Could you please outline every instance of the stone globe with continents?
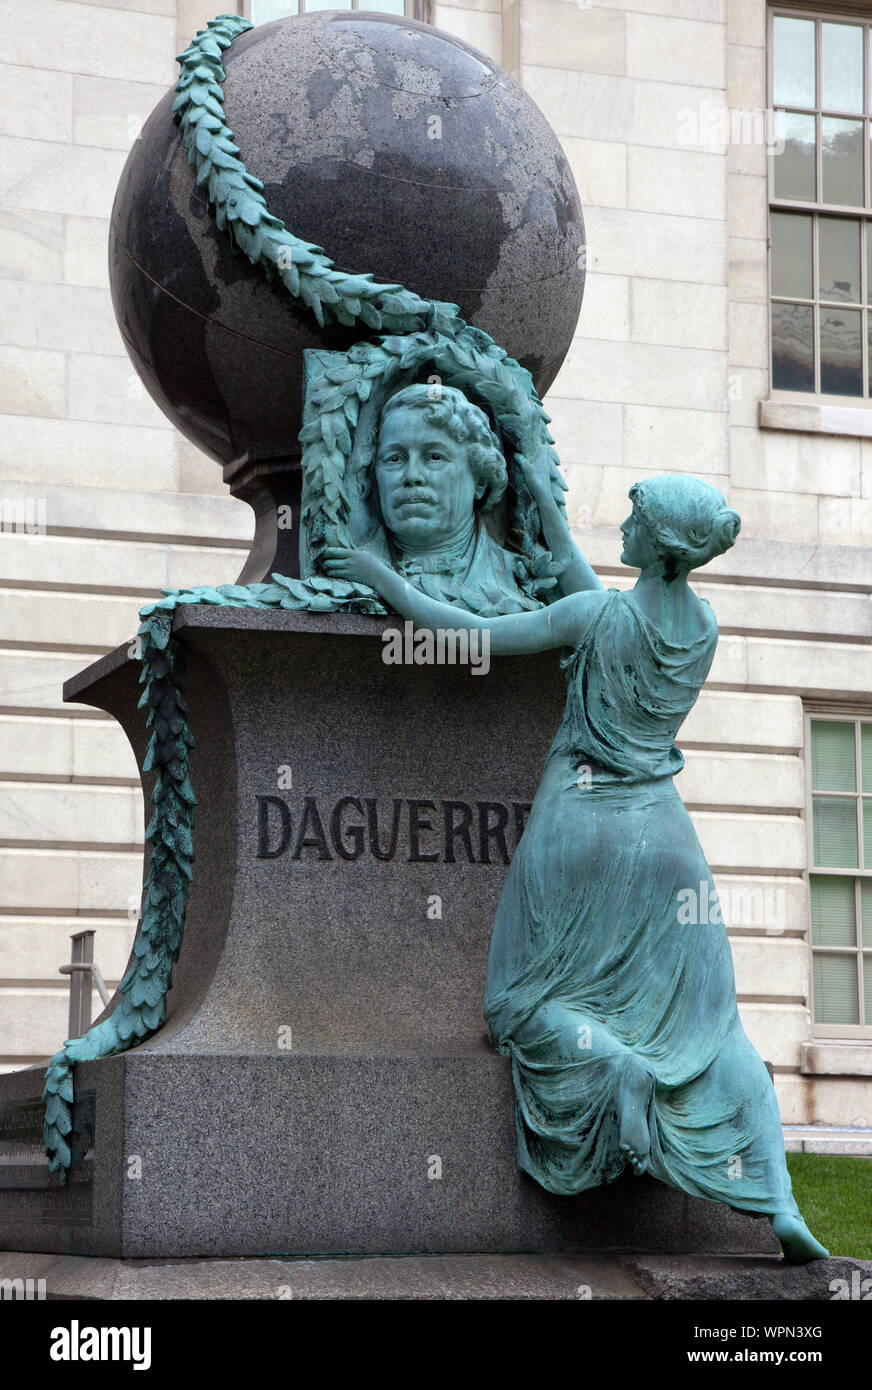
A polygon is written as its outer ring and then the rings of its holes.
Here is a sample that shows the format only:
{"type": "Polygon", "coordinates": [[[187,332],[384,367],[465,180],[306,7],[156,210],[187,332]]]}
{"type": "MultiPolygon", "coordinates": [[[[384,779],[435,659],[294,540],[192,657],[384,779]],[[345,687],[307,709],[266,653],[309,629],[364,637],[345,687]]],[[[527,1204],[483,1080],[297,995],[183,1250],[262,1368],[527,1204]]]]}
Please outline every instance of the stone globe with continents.
{"type": "MultiPolygon", "coordinates": [[[[238,35],[224,53],[224,116],[248,173],[262,181],[267,208],[296,236],[323,248],[337,268],[452,304],[530,371],[541,396],[552,382],[571,343],[584,289],[584,231],[580,201],[567,161],[546,119],[515,82],[485,55],[428,25],[379,13],[332,11],[273,21],[238,35]]],[[[231,235],[217,225],[205,188],[198,185],[173,116],[174,93],[168,92],[148,119],[123,170],[112,214],[109,257],[114,308],[128,351],[152,397],[182,433],[222,464],[233,491],[246,496],[245,474],[295,451],[301,423],[303,351],[315,347],[338,350],[379,334],[364,324],[318,323],[309,309],[233,246],[231,235]]]]}

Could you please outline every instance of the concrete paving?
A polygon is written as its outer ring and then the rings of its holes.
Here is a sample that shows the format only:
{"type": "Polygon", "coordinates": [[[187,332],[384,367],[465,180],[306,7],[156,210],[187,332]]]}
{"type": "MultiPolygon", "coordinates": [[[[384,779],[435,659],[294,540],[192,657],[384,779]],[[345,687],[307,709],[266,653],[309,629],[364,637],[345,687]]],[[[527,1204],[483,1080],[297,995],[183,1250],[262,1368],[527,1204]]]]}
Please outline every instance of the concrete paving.
{"type": "Polygon", "coordinates": [[[351,1258],[258,1258],[234,1260],[127,1260],[14,1252],[0,1253],[0,1297],[5,1298],[109,1301],[138,1300],[437,1300],[706,1301],[729,1300],[833,1301],[842,1289],[872,1290],[872,1263],[838,1258],[791,1266],[776,1256],[705,1256],[599,1255],[575,1257],[528,1254],[496,1255],[452,1255],[351,1258]]]}
{"type": "Polygon", "coordinates": [[[803,1152],[807,1153],[872,1157],[872,1128],[784,1125],[785,1148],[787,1152],[803,1152]]]}

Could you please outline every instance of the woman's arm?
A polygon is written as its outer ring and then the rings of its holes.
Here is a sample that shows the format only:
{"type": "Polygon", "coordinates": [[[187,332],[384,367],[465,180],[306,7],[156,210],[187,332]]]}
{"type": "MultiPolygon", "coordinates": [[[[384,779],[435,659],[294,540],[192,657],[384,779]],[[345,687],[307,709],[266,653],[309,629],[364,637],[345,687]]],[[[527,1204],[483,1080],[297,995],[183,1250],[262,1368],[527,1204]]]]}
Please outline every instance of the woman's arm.
{"type": "Polygon", "coordinates": [[[550,478],[550,456],[544,448],[533,461],[521,453],[516,456],[528,488],[538,507],[546,543],[556,563],[563,566],[562,573],[557,577],[558,589],[563,596],[583,591],[602,590],[603,586],[574,541],[565,516],[553,496],[550,478]]]}
{"type": "Polygon", "coordinates": [[[432,630],[438,629],[479,628],[489,632],[490,652],[494,655],[518,655],[538,652],[566,646],[575,647],[604,599],[604,591],[575,594],[540,609],[496,617],[481,617],[458,607],[429,598],[374,556],[364,551],[330,548],[323,553],[323,567],[326,575],[364,583],[375,589],[394,610],[420,627],[432,630]]]}

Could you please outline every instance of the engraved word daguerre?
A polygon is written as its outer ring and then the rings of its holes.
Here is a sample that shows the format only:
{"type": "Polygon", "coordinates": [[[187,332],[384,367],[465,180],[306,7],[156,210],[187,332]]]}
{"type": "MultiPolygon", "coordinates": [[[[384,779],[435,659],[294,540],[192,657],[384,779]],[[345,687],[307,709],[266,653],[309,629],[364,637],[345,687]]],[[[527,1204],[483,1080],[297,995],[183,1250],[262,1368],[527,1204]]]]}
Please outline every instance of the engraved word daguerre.
{"type": "Polygon", "coordinates": [[[521,838],[531,802],[474,801],[344,796],[334,801],[309,795],[296,805],[286,797],[264,795],[257,798],[257,858],[276,859],[286,856],[292,861],[304,859],[354,861],[366,856],[380,861],[401,864],[433,863],[508,864],[521,838]]]}

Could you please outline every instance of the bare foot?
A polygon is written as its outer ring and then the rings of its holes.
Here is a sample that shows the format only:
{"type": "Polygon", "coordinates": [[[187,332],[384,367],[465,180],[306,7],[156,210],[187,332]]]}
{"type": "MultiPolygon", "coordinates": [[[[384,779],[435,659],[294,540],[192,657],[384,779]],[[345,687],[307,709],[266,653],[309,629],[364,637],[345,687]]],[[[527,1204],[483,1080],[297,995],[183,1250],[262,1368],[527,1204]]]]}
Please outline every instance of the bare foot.
{"type": "Polygon", "coordinates": [[[801,1217],[783,1213],[774,1215],[771,1219],[774,1232],[780,1243],[785,1261],[793,1263],[802,1263],[829,1257],[829,1252],[814,1238],[801,1217]]]}
{"type": "Polygon", "coordinates": [[[648,1113],[653,1086],[653,1078],[641,1067],[635,1067],[624,1079],[619,1096],[620,1128],[619,1145],[637,1175],[643,1174],[648,1168],[650,1153],[650,1136],[648,1113]]]}
{"type": "Polygon", "coordinates": [[[648,1169],[649,1155],[641,1156],[628,1144],[622,1142],[620,1145],[621,1150],[625,1152],[628,1160],[637,1175],[641,1175],[648,1169]]]}

